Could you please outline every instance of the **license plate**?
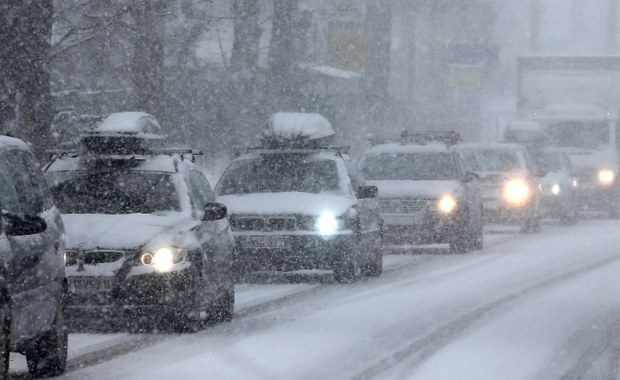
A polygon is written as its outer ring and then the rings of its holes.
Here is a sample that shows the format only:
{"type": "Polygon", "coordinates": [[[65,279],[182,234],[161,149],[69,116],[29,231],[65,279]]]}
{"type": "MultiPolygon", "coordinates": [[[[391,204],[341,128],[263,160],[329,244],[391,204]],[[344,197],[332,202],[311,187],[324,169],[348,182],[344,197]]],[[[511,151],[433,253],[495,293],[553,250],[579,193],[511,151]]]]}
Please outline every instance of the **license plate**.
{"type": "Polygon", "coordinates": [[[274,236],[254,236],[246,238],[246,244],[248,248],[260,248],[283,249],[290,249],[291,245],[286,237],[274,236]]]}
{"type": "Polygon", "coordinates": [[[113,279],[104,277],[76,277],[74,278],[69,278],[69,286],[70,292],[75,293],[83,293],[104,292],[112,290],[113,286],[113,279]]]}

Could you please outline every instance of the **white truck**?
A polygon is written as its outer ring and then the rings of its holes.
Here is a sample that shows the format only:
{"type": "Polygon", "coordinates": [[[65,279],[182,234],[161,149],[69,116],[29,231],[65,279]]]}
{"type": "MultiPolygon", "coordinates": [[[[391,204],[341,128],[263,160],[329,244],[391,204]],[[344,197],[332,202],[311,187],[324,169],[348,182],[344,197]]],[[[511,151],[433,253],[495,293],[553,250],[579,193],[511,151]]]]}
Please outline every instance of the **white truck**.
{"type": "Polygon", "coordinates": [[[620,56],[577,56],[571,57],[549,56],[539,57],[518,57],[518,84],[517,115],[520,120],[534,122],[539,125],[546,139],[546,144],[559,148],[569,154],[578,183],[580,202],[585,209],[606,210],[613,217],[618,217],[619,180],[619,142],[618,124],[620,108],[620,56]]]}

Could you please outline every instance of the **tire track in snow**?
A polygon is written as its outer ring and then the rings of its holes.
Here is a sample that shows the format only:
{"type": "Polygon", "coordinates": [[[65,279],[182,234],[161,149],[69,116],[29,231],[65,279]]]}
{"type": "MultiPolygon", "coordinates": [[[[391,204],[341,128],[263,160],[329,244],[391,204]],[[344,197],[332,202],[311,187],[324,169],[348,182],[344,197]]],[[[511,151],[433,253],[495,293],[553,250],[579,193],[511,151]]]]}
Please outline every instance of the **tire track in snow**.
{"type": "MultiPolygon", "coordinates": [[[[284,306],[289,306],[302,303],[309,298],[321,292],[338,287],[342,289],[349,289],[353,286],[371,281],[380,281],[385,278],[388,282],[391,275],[418,267],[413,276],[420,272],[425,273],[427,267],[441,264],[448,257],[475,257],[480,259],[483,255],[445,255],[439,252],[428,255],[413,255],[422,260],[413,260],[409,262],[384,267],[383,276],[379,278],[372,278],[364,279],[354,284],[345,285],[317,284],[255,305],[242,308],[235,313],[235,321],[277,311],[284,306]]],[[[180,334],[146,334],[136,335],[128,334],[118,338],[117,342],[109,341],[100,347],[69,359],[67,365],[67,373],[73,372],[83,368],[96,365],[126,354],[146,348],[165,341],[177,338],[180,334]]],[[[512,234],[493,241],[485,246],[485,250],[525,237],[527,235],[512,234]]],[[[208,332],[213,329],[227,329],[227,324],[218,324],[198,331],[208,332]]],[[[253,331],[267,328],[271,325],[263,323],[259,324],[251,324],[253,331]]],[[[10,378],[15,379],[29,378],[26,373],[12,373],[10,378]]],[[[314,309],[314,311],[330,307],[331,302],[314,309]]],[[[352,293],[344,291],[340,298],[351,296],[352,293]]],[[[282,324],[282,319],[277,322],[282,324]]]]}
{"type": "MultiPolygon", "coordinates": [[[[467,331],[488,314],[523,297],[570,280],[616,262],[620,261],[620,257],[613,257],[598,261],[588,266],[553,277],[485,304],[466,313],[410,342],[351,377],[356,380],[364,380],[373,378],[391,369],[396,364],[407,362],[406,367],[408,373],[422,365],[427,359],[467,331]]],[[[402,322],[397,326],[392,326],[391,330],[397,327],[406,328],[417,321],[418,317],[402,322]]],[[[402,338],[402,335],[396,335],[397,338],[402,338]]]]}
{"type": "MultiPolygon", "coordinates": [[[[120,356],[149,347],[161,342],[179,337],[179,334],[146,334],[142,335],[131,335],[120,337],[118,343],[112,343],[101,349],[94,350],[70,359],[67,364],[67,373],[108,361],[120,356]]],[[[302,303],[307,299],[323,291],[330,289],[336,286],[344,290],[350,285],[319,284],[289,294],[272,299],[250,307],[243,308],[235,313],[235,321],[244,319],[275,311],[284,306],[289,306],[302,303]]],[[[416,266],[423,267],[428,264],[435,262],[440,259],[429,256],[423,260],[406,263],[384,269],[384,276],[408,270],[416,266]]],[[[362,284],[376,279],[364,279],[351,285],[362,284]]],[[[208,331],[212,328],[221,326],[225,328],[226,324],[221,324],[209,327],[201,331],[208,331]]],[[[262,323],[259,327],[266,330],[270,325],[262,323]]],[[[342,296],[350,296],[350,292],[344,292],[342,296]]],[[[276,323],[282,323],[281,319],[276,323]]]]}

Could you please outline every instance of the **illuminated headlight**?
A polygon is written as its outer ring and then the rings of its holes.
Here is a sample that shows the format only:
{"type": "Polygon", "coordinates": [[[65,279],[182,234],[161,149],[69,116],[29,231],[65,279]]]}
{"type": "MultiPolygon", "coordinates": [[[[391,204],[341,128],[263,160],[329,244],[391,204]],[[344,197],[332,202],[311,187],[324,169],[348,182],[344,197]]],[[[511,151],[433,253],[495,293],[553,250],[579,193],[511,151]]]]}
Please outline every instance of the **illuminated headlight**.
{"type": "Polygon", "coordinates": [[[158,272],[168,272],[177,264],[185,260],[186,253],[185,249],[169,247],[158,248],[154,253],[148,252],[142,254],[140,260],[143,265],[148,266],[153,266],[158,272]]]}
{"type": "Polygon", "coordinates": [[[615,179],[615,173],[611,170],[607,169],[603,169],[598,172],[598,180],[600,184],[605,185],[609,185],[613,183],[615,179]]]}
{"type": "Polygon", "coordinates": [[[330,236],[334,234],[338,231],[339,227],[339,220],[333,215],[329,213],[324,213],[317,218],[316,223],[316,229],[320,235],[325,236],[330,236]]]}
{"type": "Polygon", "coordinates": [[[438,200],[437,205],[438,210],[445,214],[451,214],[457,207],[457,202],[455,198],[453,196],[449,195],[444,195],[438,200]]]}
{"type": "Polygon", "coordinates": [[[551,187],[551,191],[553,195],[559,195],[561,191],[561,189],[560,185],[556,184],[555,184],[551,187]]]}
{"type": "Polygon", "coordinates": [[[503,192],[503,196],[505,200],[514,205],[521,206],[528,202],[530,198],[531,194],[531,190],[529,184],[525,180],[521,179],[512,179],[507,182],[504,186],[503,192]]]}
{"type": "Polygon", "coordinates": [[[577,179],[573,179],[572,182],[572,186],[573,188],[577,188],[579,184],[579,183],[577,179]]]}

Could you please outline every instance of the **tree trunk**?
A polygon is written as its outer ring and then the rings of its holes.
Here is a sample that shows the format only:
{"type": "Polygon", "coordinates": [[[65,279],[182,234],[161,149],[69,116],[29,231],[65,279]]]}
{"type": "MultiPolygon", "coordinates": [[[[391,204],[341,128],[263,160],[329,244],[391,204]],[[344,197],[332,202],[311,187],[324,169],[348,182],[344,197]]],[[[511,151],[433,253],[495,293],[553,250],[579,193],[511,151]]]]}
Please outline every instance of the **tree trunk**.
{"type": "Polygon", "coordinates": [[[299,0],[273,0],[273,16],[270,46],[268,61],[268,81],[271,92],[272,99],[275,103],[273,108],[290,108],[296,95],[300,89],[295,77],[295,71],[297,62],[299,57],[298,44],[298,39],[301,38],[302,31],[297,28],[298,24],[298,10],[299,0]]]}
{"type": "Polygon", "coordinates": [[[2,64],[2,103],[3,123],[13,114],[15,128],[12,132],[16,136],[29,142],[38,157],[42,158],[45,149],[50,148],[51,140],[50,126],[54,115],[51,96],[49,65],[49,53],[51,42],[53,7],[52,0],[2,0],[0,4],[3,17],[0,33],[5,40],[1,41],[2,56],[0,60],[2,64]]]}
{"type": "Polygon", "coordinates": [[[136,38],[134,44],[134,54],[132,62],[132,78],[135,102],[134,106],[137,110],[150,113],[157,117],[163,107],[164,85],[163,71],[164,67],[164,28],[165,24],[164,17],[167,6],[164,0],[144,0],[134,2],[131,12],[135,22],[136,38]]]}
{"type": "Polygon", "coordinates": [[[608,0],[607,19],[607,54],[613,54],[617,53],[618,43],[618,0],[608,0]]]}
{"type": "Polygon", "coordinates": [[[248,73],[254,70],[257,64],[259,43],[261,36],[261,29],[259,25],[260,3],[258,0],[233,0],[234,33],[234,37],[231,58],[231,70],[236,73],[248,73]]]}
{"type": "Polygon", "coordinates": [[[366,17],[367,29],[370,35],[370,54],[368,67],[363,84],[363,93],[369,108],[371,118],[371,122],[380,124],[383,120],[385,109],[389,102],[389,85],[391,58],[391,0],[375,1],[377,0],[368,0],[367,5],[366,17]]]}

